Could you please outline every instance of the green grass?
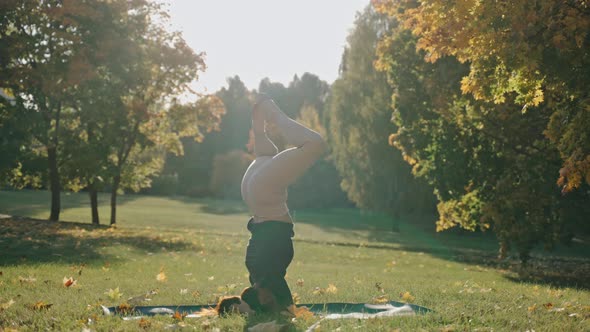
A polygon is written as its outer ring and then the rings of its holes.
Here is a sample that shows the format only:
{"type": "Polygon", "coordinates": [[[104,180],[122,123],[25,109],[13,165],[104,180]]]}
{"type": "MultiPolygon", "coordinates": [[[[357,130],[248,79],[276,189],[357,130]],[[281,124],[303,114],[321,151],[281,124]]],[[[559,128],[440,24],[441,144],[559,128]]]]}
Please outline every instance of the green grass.
{"type": "MultiPolygon", "coordinates": [[[[102,315],[99,305],[119,305],[131,297],[154,291],[146,305],[197,304],[214,303],[220,295],[236,294],[247,285],[247,272],[243,262],[248,236],[245,226],[247,215],[241,202],[123,195],[120,200],[118,228],[96,227],[75,222],[89,223],[88,198],[82,194],[64,195],[62,219],[73,222],[57,223],[19,219],[0,219],[0,329],[25,331],[90,329],[96,331],[161,330],[166,329],[240,331],[247,322],[243,317],[187,319],[180,323],[169,317],[151,317],[141,323],[102,315]],[[76,285],[68,288],[63,285],[64,276],[76,278],[76,285]],[[52,305],[46,309],[34,309],[37,302],[52,305]],[[118,288],[121,297],[109,296],[107,292],[118,288]],[[156,280],[159,274],[167,279],[162,281],[156,280]]],[[[322,321],[320,330],[363,331],[467,330],[492,331],[590,331],[590,306],[588,245],[580,242],[569,248],[561,248],[550,256],[537,251],[530,266],[523,270],[512,260],[499,262],[494,259],[496,244],[490,235],[458,232],[438,234],[434,232],[432,217],[417,217],[400,220],[400,233],[390,233],[390,221],[380,216],[365,214],[353,209],[324,211],[295,211],[295,258],[288,271],[287,281],[302,303],[341,302],[366,302],[383,295],[392,300],[401,301],[401,294],[408,292],[414,297],[413,303],[431,308],[435,311],[423,316],[359,320],[322,321]],[[316,288],[326,288],[331,284],[337,288],[336,293],[317,293],[316,288]]],[[[0,192],[0,213],[43,219],[47,217],[49,197],[45,192],[23,191],[19,192],[0,192]]],[[[104,195],[100,199],[103,224],[108,220],[108,196],[104,195]]],[[[319,318],[296,321],[296,328],[304,330],[319,318]]]]}

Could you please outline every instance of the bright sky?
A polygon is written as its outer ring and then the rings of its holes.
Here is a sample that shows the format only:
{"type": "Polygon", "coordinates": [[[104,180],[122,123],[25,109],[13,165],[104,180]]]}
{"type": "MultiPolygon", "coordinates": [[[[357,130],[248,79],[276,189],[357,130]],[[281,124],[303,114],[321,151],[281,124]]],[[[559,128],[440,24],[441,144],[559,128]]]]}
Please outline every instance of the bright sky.
{"type": "Polygon", "coordinates": [[[170,5],[170,11],[173,28],[182,31],[186,42],[197,52],[206,52],[207,71],[201,75],[196,87],[198,91],[212,93],[226,85],[226,77],[238,75],[249,89],[257,89],[259,82],[267,76],[271,81],[286,84],[291,81],[295,74],[299,75],[308,72],[318,75],[321,79],[331,83],[337,78],[341,58],[347,35],[352,29],[356,14],[369,4],[369,0],[167,0],[170,5]]]}

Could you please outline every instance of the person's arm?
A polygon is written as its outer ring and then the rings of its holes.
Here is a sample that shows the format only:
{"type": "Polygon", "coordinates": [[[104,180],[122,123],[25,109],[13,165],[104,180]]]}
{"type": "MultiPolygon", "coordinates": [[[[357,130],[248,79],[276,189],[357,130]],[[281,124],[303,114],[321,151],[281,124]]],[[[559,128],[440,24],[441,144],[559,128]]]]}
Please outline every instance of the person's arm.
{"type": "Polygon", "coordinates": [[[276,104],[269,98],[259,103],[259,108],[264,114],[266,121],[276,126],[289,145],[296,146],[293,148],[287,149],[274,156],[271,163],[264,170],[264,182],[279,186],[288,186],[298,178],[325,152],[327,146],[320,134],[306,127],[290,118],[280,110],[276,104]]]}
{"type": "Polygon", "coordinates": [[[254,136],[254,153],[256,157],[267,156],[273,156],[277,154],[278,150],[274,143],[268,138],[265,132],[265,128],[264,124],[265,120],[264,114],[258,107],[258,102],[254,107],[252,113],[252,128],[254,136]]]}

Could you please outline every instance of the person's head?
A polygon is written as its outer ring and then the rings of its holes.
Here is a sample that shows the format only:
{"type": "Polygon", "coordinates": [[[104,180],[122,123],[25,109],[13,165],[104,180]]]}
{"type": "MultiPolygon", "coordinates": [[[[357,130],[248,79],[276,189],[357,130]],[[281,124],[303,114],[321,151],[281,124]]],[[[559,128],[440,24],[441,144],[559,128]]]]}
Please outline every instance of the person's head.
{"type": "Polygon", "coordinates": [[[259,287],[256,285],[254,286],[245,288],[242,292],[240,296],[243,301],[247,303],[252,310],[256,312],[269,312],[278,311],[280,309],[274,296],[270,290],[266,288],[259,287]]]}
{"type": "Polygon", "coordinates": [[[254,312],[247,302],[243,300],[238,296],[234,296],[232,297],[227,297],[221,298],[216,307],[215,310],[219,316],[223,316],[231,313],[250,314],[254,312]]]}

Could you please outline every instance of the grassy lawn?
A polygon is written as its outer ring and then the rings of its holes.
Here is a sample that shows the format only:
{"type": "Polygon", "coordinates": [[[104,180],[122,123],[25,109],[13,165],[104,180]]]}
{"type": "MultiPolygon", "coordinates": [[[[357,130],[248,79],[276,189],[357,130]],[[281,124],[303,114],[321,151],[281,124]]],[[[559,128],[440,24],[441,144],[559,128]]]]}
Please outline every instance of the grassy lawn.
{"type": "MultiPolygon", "coordinates": [[[[99,305],[114,306],[151,294],[141,304],[160,305],[215,303],[219,296],[236,294],[248,284],[244,256],[248,236],[245,226],[248,216],[241,202],[125,195],[120,199],[118,228],[89,226],[90,213],[86,194],[63,195],[63,219],[71,222],[53,223],[15,218],[0,220],[0,331],[76,330],[111,331],[179,329],[184,330],[241,331],[247,322],[243,317],[187,319],[180,321],[164,316],[132,321],[102,315],[99,305]],[[69,287],[64,286],[64,277],[76,279],[76,283],[69,287]]],[[[560,248],[550,255],[536,251],[531,266],[522,270],[513,260],[495,261],[496,243],[488,234],[449,233],[435,234],[432,218],[418,216],[401,220],[399,233],[390,232],[390,221],[380,216],[362,213],[353,209],[322,211],[295,211],[295,258],[288,271],[287,281],[301,303],[346,302],[370,302],[379,296],[402,302],[402,294],[407,293],[404,299],[435,310],[422,316],[358,320],[322,321],[320,331],[361,331],[422,330],[433,331],[590,331],[590,249],[587,243],[575,243],[571,248],[560,248]]],[[[23,191],[19,192],[0,192],[0,213],[43,219],[48,216],[49,195],[45,192],[23,191]]],[[[108,223],[108,195],[100,196],[102,223],[108,223]]],[[[320,318],[296,320],[297,329],[304,330],[320,318]]]]}

